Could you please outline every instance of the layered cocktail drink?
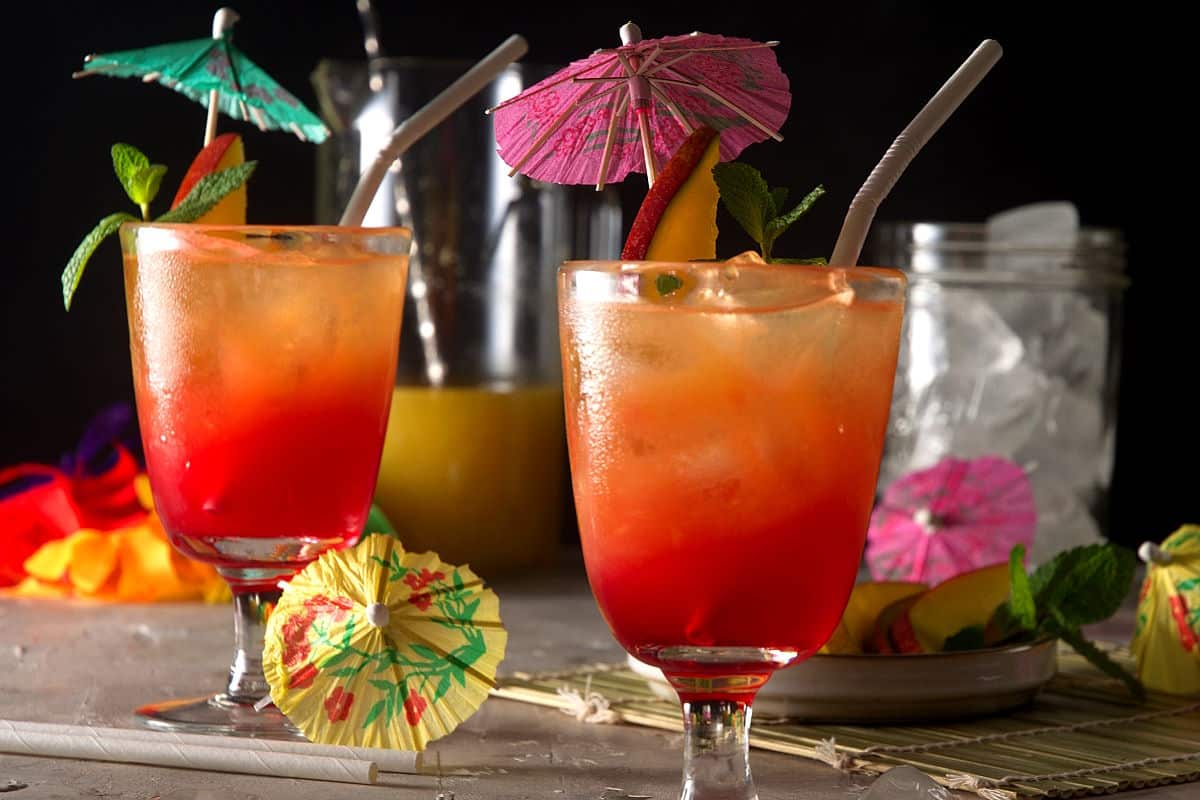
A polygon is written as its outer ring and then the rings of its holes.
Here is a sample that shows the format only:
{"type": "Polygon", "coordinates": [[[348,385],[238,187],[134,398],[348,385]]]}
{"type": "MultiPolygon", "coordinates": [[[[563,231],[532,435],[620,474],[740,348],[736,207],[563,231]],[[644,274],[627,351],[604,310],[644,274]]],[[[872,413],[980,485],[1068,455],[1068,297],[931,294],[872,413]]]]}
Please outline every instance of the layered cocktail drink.
{"type": "Polygon", "coordinates": [[[375,485],[393,389],[409,244],[408,231],[396,229],[135,224],[122,228],[133,372],[140,427],[157,510],[174,545],[187,555],[215,564],[233,588],[238,609],[238,649],[226,694],[196,703],[147,707],[142,713],[165,726],[175,724],[229,732],[255,732],[282,722],[254,716],[248,707],[268,693],[261,671],[261,626],[277,583],[328,549],[353,544],[364,529],[375,485]]]}
{"type": "MultiPolygon", "coordinates": [[[[560,269],[560,314],[567,427],[574,489],[587,573],[600,608],[618,641],[635,657],[663,668],[696,723],[688,744],[697,754],[727,753],[714,770],[737,770],[736,730],[744,732],[754,694],[774,670],[814,653],[834,630],[853,584],[863,548],[886,428],[902,317],[904,279],[899,272],[884,269],[810,267],[749,262],[579,262],[560,269]]],[[[697,785],[706,783],[704,760],[688,758],[697,785]]]]}

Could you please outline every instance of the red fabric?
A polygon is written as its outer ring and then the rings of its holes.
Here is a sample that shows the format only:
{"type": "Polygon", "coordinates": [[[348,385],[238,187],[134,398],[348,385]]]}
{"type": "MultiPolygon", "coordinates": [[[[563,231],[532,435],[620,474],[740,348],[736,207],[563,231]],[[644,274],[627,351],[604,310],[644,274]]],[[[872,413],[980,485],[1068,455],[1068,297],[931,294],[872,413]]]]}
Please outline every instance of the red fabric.
{"type": "Polygon", "coordinates": [[[110,530],[134,524],[148,513],[138,501],[132,482],[140,470],[136,460],[126,449],[117,447],[117,458],[111,467],[96,476],[83,473],[73,476],[53,467],[37,464],[22,464],[0,470],[0,488],[27,479],[43,479],[28,488],[0,498],[0,586],[14,585],[25,577],[24,562],[46,542],[65,537],[82,528],[110,530]]]}

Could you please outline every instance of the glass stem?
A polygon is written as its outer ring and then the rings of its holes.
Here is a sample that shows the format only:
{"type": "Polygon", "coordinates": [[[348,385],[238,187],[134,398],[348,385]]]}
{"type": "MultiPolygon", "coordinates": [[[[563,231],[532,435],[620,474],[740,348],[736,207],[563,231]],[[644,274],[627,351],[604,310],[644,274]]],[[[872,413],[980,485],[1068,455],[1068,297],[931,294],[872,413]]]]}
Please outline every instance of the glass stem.
{"type": "Polygon", "coordinates": [[[758,800],[749,765],[749,730],[752,709],[749,703],[726,700],[696,700],[682,703],[685,736],[684,765],[681,800],[758,800]]]}
{"type": "Polygon", "coordinates": [[[266,591],[234,593],[234,610],[235,651],[224,699],[235,703],[254,704],[269,693],[269,687],[263,672],[262,659],[266,621],[281,593],[278,589],[266,591]]]}

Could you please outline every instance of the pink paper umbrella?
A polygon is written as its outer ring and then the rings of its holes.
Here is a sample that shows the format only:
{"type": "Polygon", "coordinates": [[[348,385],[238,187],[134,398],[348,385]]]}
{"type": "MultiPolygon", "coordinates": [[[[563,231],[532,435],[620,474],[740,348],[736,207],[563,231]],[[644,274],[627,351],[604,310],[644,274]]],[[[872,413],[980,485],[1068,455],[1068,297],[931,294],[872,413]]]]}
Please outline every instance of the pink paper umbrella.
{"type": "Polygon", "coordinates": [[[891,483],[871,517],[866,555],[871,574],[877,580],[921,581],[934,584],[965,571],[1006,561],[1013,546],[1019,543],[1029,547],[1034,537],[1037,515],[1031,484],[1024,470],[1015,463],[994,455],[968,460],[947,458],[930,468],[912,472],[891,483]]]}
{"type": "Polygon", "coordinates": [[[511,169],[538,180],[563,184],[595,184],[597,188],[623,179],[632,171],[644,172],[653,184],[660,163],[669,158],[694,128],[705,124],[721,132],[721,160],[733,159],[748,145],[769,138],[783,140],[777,131],[788,115],[791,98],[788,79],[781,71],[771,48],[778,43],[698,33],[642,41],[638,27],[630,22],[621,28],[622,47],[598,50],[492,109],[498,152],[511,169]]]}

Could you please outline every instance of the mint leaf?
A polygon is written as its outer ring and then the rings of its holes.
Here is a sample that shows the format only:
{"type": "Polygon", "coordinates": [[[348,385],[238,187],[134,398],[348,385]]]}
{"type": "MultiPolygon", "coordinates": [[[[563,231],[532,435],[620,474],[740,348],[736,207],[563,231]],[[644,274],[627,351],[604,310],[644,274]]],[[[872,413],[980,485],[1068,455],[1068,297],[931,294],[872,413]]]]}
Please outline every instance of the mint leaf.
{"type": "Polygon", "coordinates": [[[181,223],[193,222],[213,208],[222,199],[242,185],[250,176],[258,164],[255,160],[209,174],[201,178],[178,206],[159,217],[156,222],[181,223]]]}
{"type": "Polygon", "coordinates": [[[655,280],[655,287],[660,296],[668,296],[679,290],[683,285],[683,281],[674,274],[664,273],[657,276],[655,280]]]}
{"type": "Polygon", "coordinates": [[[997,646],[1010,644],[1021,641],[1033,641],[1036,636],[1036,624],[1028,626],[1022,625],[1014,616],[1009,602],[1005,602],[996,608],[985,627],[985,639],[988,646],[997,646]]]}
{"type": "Polygon", "coordinates": [[[1051,633],[1065,642],[1104,673],[1122,682],[1137,699],[1144,700],[1146,696],[1144,687],[1139,680],[1114,661],[1105,653],[1085,638],[1077,628],[1063,625],[1058,620],[1050,625],[1051,633]]]}
{"type": "Polygon", "coordinates": [[[822,257],[810,258],[789,258],[775,257],[771,259],[771,263],[783,264],[804,265],[827,266],[828,262],[826,258],[822,257]]]}
{"type": "Polygon", "coordinates": [[[738,162],[719,163],[713,167],[712,172],[721,200],[734,218],[761,248],[765,240],[765,227],[770,218],[768,214],[772,200],[770,191],[760,172],[750,165],[738,162]]]}
{"type": "Polygon", "coordinates": [[[133,188],[134,179],[138,172],[150,166],[149,159],[142,152],[132,145],[121,143],[112,145],[111,152],[114,171],[119,181],[133,203],[140,205],[141,201],[137,197],[133,188]]]}
{"type": "Polygon", "coordinates": [[[1010,596],[1008,602],[1008,608],[1014,622],[1029,630],[1035,629],[1037,625],[1037,608],[1024,565],[1025,548],[1020,543],[1012,548],[1009,561],[1010,575],[1010,596]]]}
{"type": "MultiPolygon", "coordinates": [[[[713,167],[712,173],[722,201],[729,212],[759,246],[764,260],[768,262],[784,261],[772,257],[773,243],[782,233],[811,208],[812,204],[826,192],[822,186],[816,187],[795,207],[785,214],[779,213],[789,197],[789,191],[783,187],[770,188],[759,171],[746,163],[735,162],[718,164],[713,167]]],[[[785,263],[825,264],[824,259],[790,260],[785,263]]]]}
{"type": "Polygon", "coordinates": [[[945,640],[942,647],[942,651],[958,651],[982,649],[986,646],[984,625],[973,625],[965,627],[945,640]]]}
{"type": "Polygon", "coordinates": [[[818,185],[796,206],[790,211],[772,220],[767,224],[766,233],[772,243],[785,230],[807,212],[818,199],[825,194],[824,186],[818,185]]]}
{"type": "Polygon", "coordinates": [[[771,201],[769,209],[769,218],[773,219],[779,215],[780,211],[786,203],[790,191],[785,187],[777,187],[770,190],[769,196],[771,201]]]}
{"type": "Polygon", "coordinates": [[[103,218],[83,240],[75,250],[61,276],[64,305],[69,312],[73,296],[78,286],[87,263],[100,243],[119,229],[122,224],[129,221],[137,221],[136,217],[125,212],[118,212],[103,218]]]}
{"type": "Polygon", "coordinates": [[[159,192],[163,177],[167,171],[167,166],[159,164],[154,164],[139,170],[133,177],[131,185],[127,190],[142,210],[143,219],[149,219],[149,205],[159,192]]]}
{"type": "Polygon", "coordinates": [[[1030,586],[1038,609],[1056,613],[1068,625],[1076,627],[1097,622],[1112,616],[1130,591],[1136,561],[1130,551],[1108,544],[1096,544],[1075,548],[1061,553],[1050,562],[1038,568],[1030,578],[1030,586]]]}

